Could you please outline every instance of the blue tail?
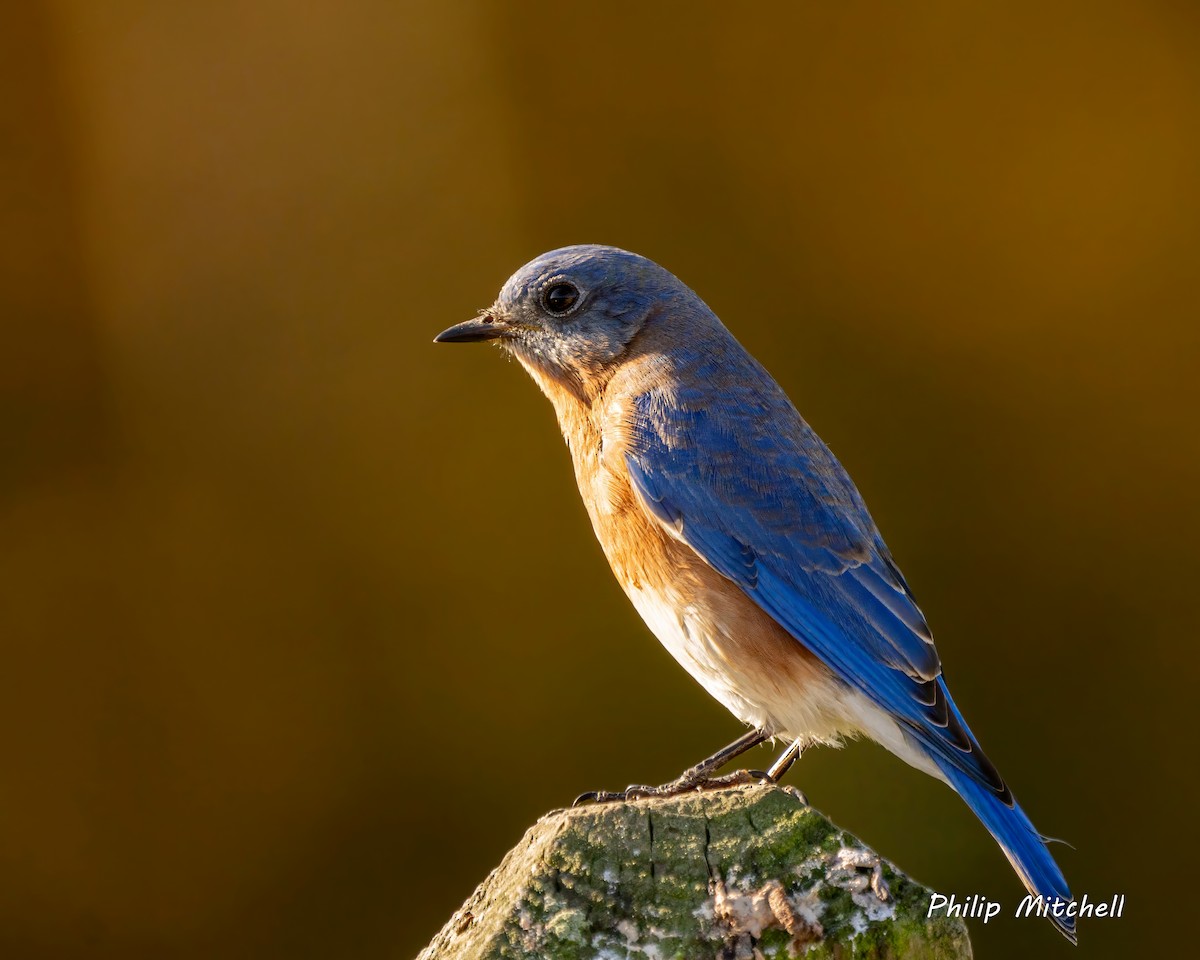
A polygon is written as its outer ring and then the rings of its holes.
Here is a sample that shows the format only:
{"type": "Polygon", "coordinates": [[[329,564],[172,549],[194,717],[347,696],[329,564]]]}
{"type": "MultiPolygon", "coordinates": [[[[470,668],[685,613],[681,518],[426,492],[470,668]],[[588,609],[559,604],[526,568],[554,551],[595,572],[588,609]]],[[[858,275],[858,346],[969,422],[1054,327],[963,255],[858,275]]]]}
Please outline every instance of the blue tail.
{"type": "MultiPolygon", "coordinates": [[[[1057,897],[1068,904],[1072,897],[1064,877],[1040,836],[1020,806],[1013,799],[1011,807],[993,791],[954,766],[936,757],[932,757],[951,785],[991,833],[1030,893],[1050,901],[1057,897]]],[[[1063,935],[1073,943],[1077,943],[1074,917],[1052,915],[1048,916],[1063,935]]]]}

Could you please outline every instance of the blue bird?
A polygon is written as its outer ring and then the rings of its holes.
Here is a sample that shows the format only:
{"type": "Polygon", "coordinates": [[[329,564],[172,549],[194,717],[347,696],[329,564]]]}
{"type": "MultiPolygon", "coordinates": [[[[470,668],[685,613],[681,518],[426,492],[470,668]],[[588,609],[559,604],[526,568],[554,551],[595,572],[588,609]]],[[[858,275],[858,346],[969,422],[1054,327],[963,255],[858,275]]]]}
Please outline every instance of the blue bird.
{"type": "MultiPolygon", "coordinates": [[[[620,585],[657,638],[708,692],[751,728],[746,735],[667,785],[584,795],[593,801],[663,794],[766,777],[775,782],[809,744],[839,744],[844,737],[869,736],[906,762],[952,786],[989,830],[1030,892],[1065,905],[1072,900],[1066,881],[1039,835],[970,730],[949,693],[929,627],[849,475],[759,362],[744,349],[696,294],[671,274],[646,258],[612,247],[582,244],[545,253],[514,273],[487,312],[440,333],[437,342],[494,341],[516,357],[551,401],[572,456],[578,486],[600,543],[620,585]],[[723,763],[774,736],[792,743],[769,771],[712,776],[723,763]]],[[[1050,919],[1074,943],[1074,918],[1064,912],[1050,919]]]]}

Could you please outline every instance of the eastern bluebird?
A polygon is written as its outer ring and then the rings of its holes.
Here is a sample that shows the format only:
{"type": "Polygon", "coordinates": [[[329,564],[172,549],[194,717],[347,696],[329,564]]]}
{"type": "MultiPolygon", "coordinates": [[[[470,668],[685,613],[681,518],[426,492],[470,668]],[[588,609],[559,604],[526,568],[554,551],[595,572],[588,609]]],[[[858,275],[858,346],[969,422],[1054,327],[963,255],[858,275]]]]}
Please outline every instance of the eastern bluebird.
{"type": "MultiPolygon", "coordinates": [[[[972,734],[949,694],[928,625],[848,474],[775,382],[692,290],[649,259],[612,247],[581,244],[546,253],[515,272],[486,313],[440,333],[437,342],[495,341],[518,359],[552,403],[572,456],[577,482],[596,534],[618,581],[657,638],[706,690],[752,729],[741,739],[662,788],[629,788],[628,795],[657,794],[764,776],[750,772],[714,779],[717,767],[767,738],[784,736],[793,743],[767,775],[777,781],[805,745],[864,735],[955,790],[990,831],[1031,894],[1070,903],[1068,886],[1045,844],[972,734]]],[[[1050,916],[1068,939],[1076,940],[1074,917],[1050,916]]],[[[627,795],[603,793],[584,796],[604,800],[627,795]]]]}

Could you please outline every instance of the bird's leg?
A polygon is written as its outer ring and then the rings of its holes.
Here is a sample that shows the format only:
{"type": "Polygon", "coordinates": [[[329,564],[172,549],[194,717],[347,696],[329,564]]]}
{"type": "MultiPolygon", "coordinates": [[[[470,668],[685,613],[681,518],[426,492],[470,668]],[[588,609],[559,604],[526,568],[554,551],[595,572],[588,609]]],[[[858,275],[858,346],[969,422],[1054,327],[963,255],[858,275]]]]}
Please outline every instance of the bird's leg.
{"type": "Polygon", "coordinates": [[[670,783],[654,788],[640,786],[627,788],[626,794],[654,796],[666,796],[698,789],[709,789],[755,782],[765,776],[764,772],[742,770],[720,777],[711,776],[721,767],[769,738],[768,734],[760,730],[750,730],[737,740],[700,763],[690,768],[670,783]]]}
{"type": "MultiPolygon", "coordinates": [[[[804,748],[809,744],[807,738],[800,737],[794,740],[779,758],[775,761],[767,772],[764,781],[776,785],[800,757],[804,748]]],[[[797,788],[789,786],[784,788],[807,806],[808,802],[806,796],[797,788]]]]}
{"type": "Polygon", "coordinates": [[[723,748],[708,758],[684,772],[674,783],[699,783],[708,780],[711,774],[729,762],[768,739],[768,734],[760,730],[750,730],[737,740],[723,748]]]}
{"type": "Polygon", "coordinates": [[[768,739],[770,734],[760,730],[750,730],[740,738],[685,772],[673,782],[656,787],[633,785],[620,792],[596,791],[583,794],[574,801],[573,806],[593,801],[598,803],[647,797],[671,796],[695,790],[711,789],[758,782],[771,776],[769,772],[741,770],[721,777],[712,777],[713,773],[722,766],[768,739]]]}
{"type": "Polygon", "coordinates": [[[776,784],[790,769],[800,757],[804,748],[808,743],[807,738],[796,738],[772,765],[767,772],[767,779],[776,784]]]}

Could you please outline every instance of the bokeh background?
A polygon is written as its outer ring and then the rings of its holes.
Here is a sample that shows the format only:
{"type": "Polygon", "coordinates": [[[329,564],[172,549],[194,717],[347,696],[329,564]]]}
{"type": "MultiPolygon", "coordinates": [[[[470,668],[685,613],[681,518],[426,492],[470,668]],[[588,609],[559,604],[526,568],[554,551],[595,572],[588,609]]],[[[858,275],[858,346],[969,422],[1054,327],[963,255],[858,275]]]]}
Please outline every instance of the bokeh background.
{"type": "MultiPolygon", "coordinates": [[[[1087,956],[1155,955],[1181,933],[1195,845],[1200,326],[1200,11],[1193,3],[1149,2],[702,5],[334,2],[60,2],[0,7],[0,318],[0,650],[0,955],[7,957],[411,957],[537,816],[586,789],[667,780],[741,731],[659,648],[611,579],[580,504],[549,406],[517,367],[486,347],[433,347],[432,335],[488,304],[508,273],[542,250],[574,242],[611,242],[652,256],[691,284],[777,377],[855,476],[932,622],[959,703],[1040,828],[1075,844],[1056,851],[1077,893],[1128,895],[1125,919],[1081,925],[1087,956]]],[[[997,848],[956,797],[873,746],[810,753],[789,778],[835,819],[931,886],[1016,903],[1022,891],[997,848]]],[[[1066,955],[1048,923],[1005,919],[971,929],[980,958],[1066,955]]]]}

